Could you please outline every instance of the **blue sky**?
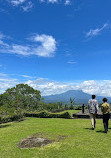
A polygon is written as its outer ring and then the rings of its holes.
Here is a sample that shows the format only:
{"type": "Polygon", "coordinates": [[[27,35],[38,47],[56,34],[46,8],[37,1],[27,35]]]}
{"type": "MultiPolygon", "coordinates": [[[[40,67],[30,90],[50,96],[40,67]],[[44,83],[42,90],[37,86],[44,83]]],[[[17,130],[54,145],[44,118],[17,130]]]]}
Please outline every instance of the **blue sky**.
{"type": "Polygon", "coordinates": [[[89,0],[0,0],[0,93],[3,93],[6,89],[14,86],[20,83],[26,83],[35,88],[40,90],[42,95],[48,95],[52,94],[61,93],[71,89],[81,89],[85,92],[92,94],[111,96],[111,75],[110,71],[111,47],[111,1],[99,0],[95,1],[89,0]]]}

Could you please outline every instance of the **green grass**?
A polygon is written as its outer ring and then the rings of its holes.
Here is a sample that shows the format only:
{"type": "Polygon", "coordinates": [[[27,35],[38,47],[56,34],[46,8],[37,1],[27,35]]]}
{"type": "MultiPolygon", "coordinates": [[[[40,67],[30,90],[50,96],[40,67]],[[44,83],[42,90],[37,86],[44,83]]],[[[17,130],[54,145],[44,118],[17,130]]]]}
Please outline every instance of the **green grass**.
{"type": "Polygon", "coordinates": [[[81,111],[82,110],[65,110],[71,114],[72,117],[73,115],[73,114],[81,111]]]}
{"type": "MultiPolygon", "coordinates": [[[[108,133],[108,134],[103,133],[103,127],[102,120],[97,120],[97,127],[94,131],[90,130],[91,126],[90,124],[90,120],[84,119],[53,119],[33,118],[26,118],[26,120],[18,123],[16,122],[9,123],[2,125],[1,124],[0,133],[0,158],[111,158],[111,129],[110,128],[108,133]],[[25,149],[20,149],[18,148],[18,144],[21,139],[26,138],[31,135],[36,134],[41,135],[42,132],[42,136],[55,140],[58,140],[59,135],[63,136],[67,136],[65,138],[60,140],[59,142],[54,142],[51,144],[44,147],[39,148],[25,149]]],[[[108,127],[111,128],[111,125],[108,127]]]]}
{"type": "Polygon", "coordinates": [[[80,110],[65,110],[61,112],[57,112],[60,114],[61,113],[69,112],[71,115],[72,116],[74,115],[72,114],[82,111],[80,110]]]}

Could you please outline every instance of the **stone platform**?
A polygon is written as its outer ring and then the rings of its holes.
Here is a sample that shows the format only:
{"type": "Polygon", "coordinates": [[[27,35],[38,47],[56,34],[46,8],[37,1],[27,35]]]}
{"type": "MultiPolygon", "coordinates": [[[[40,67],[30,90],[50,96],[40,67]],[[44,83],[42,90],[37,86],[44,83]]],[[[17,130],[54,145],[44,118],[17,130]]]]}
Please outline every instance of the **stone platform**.
{"type": "MultiPolygon", "coordinates": [[[[85,109],[84,113],[82,113],[82,110],[79,112],[73,114],[73,118],[86,118],[86,119],[90,118],[89,112],[88,109],[85,109]]],[[[96,118],[100,118],[99,119],[103,117],[102,113],[99,109],[98,115],[97,113],[96,118]]]]}

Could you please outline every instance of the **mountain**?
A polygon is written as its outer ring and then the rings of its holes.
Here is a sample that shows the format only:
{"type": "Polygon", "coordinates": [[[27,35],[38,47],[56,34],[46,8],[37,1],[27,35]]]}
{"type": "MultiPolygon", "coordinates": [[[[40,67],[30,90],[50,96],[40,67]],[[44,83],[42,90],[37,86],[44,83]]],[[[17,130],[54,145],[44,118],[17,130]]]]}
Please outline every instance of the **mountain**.
{"type": "MultiPolygon", "coordinates": [[[[91,94],[84,93],[82,90],[70,90],[64,93],[54,95],[44,96],[43,97],[45,102],[48,103],[62,102],[63,104],[66,103],[70,103],[70,98],[73,98],[71,99],[75,98],[75,102],[78,104],[88,104],[88,100],[91,99],[91,94]]],[[[97,99],[99,103],[102,103],[102,99],[106,96],[96,96],[96,100],[97,99]]],[[[107,97],[109,101],[111,100],[109,99],[111,98],[107,97]]]]}

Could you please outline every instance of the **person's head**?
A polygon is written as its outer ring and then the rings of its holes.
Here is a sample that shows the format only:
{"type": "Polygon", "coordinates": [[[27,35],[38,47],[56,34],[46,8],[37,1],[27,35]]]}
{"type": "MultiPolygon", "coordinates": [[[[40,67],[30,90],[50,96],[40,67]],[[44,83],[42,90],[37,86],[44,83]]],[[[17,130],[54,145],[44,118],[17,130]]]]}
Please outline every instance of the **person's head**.
{"type": "Polygon", "coordinates": [[[94,95],[92,95],[92,99],[95,99],[97,97],[94,95]]]}
{"type": "Polygon", "coordinates": [[[107,102],[107,98],[103,98],[103,102],[107,102]]]}

